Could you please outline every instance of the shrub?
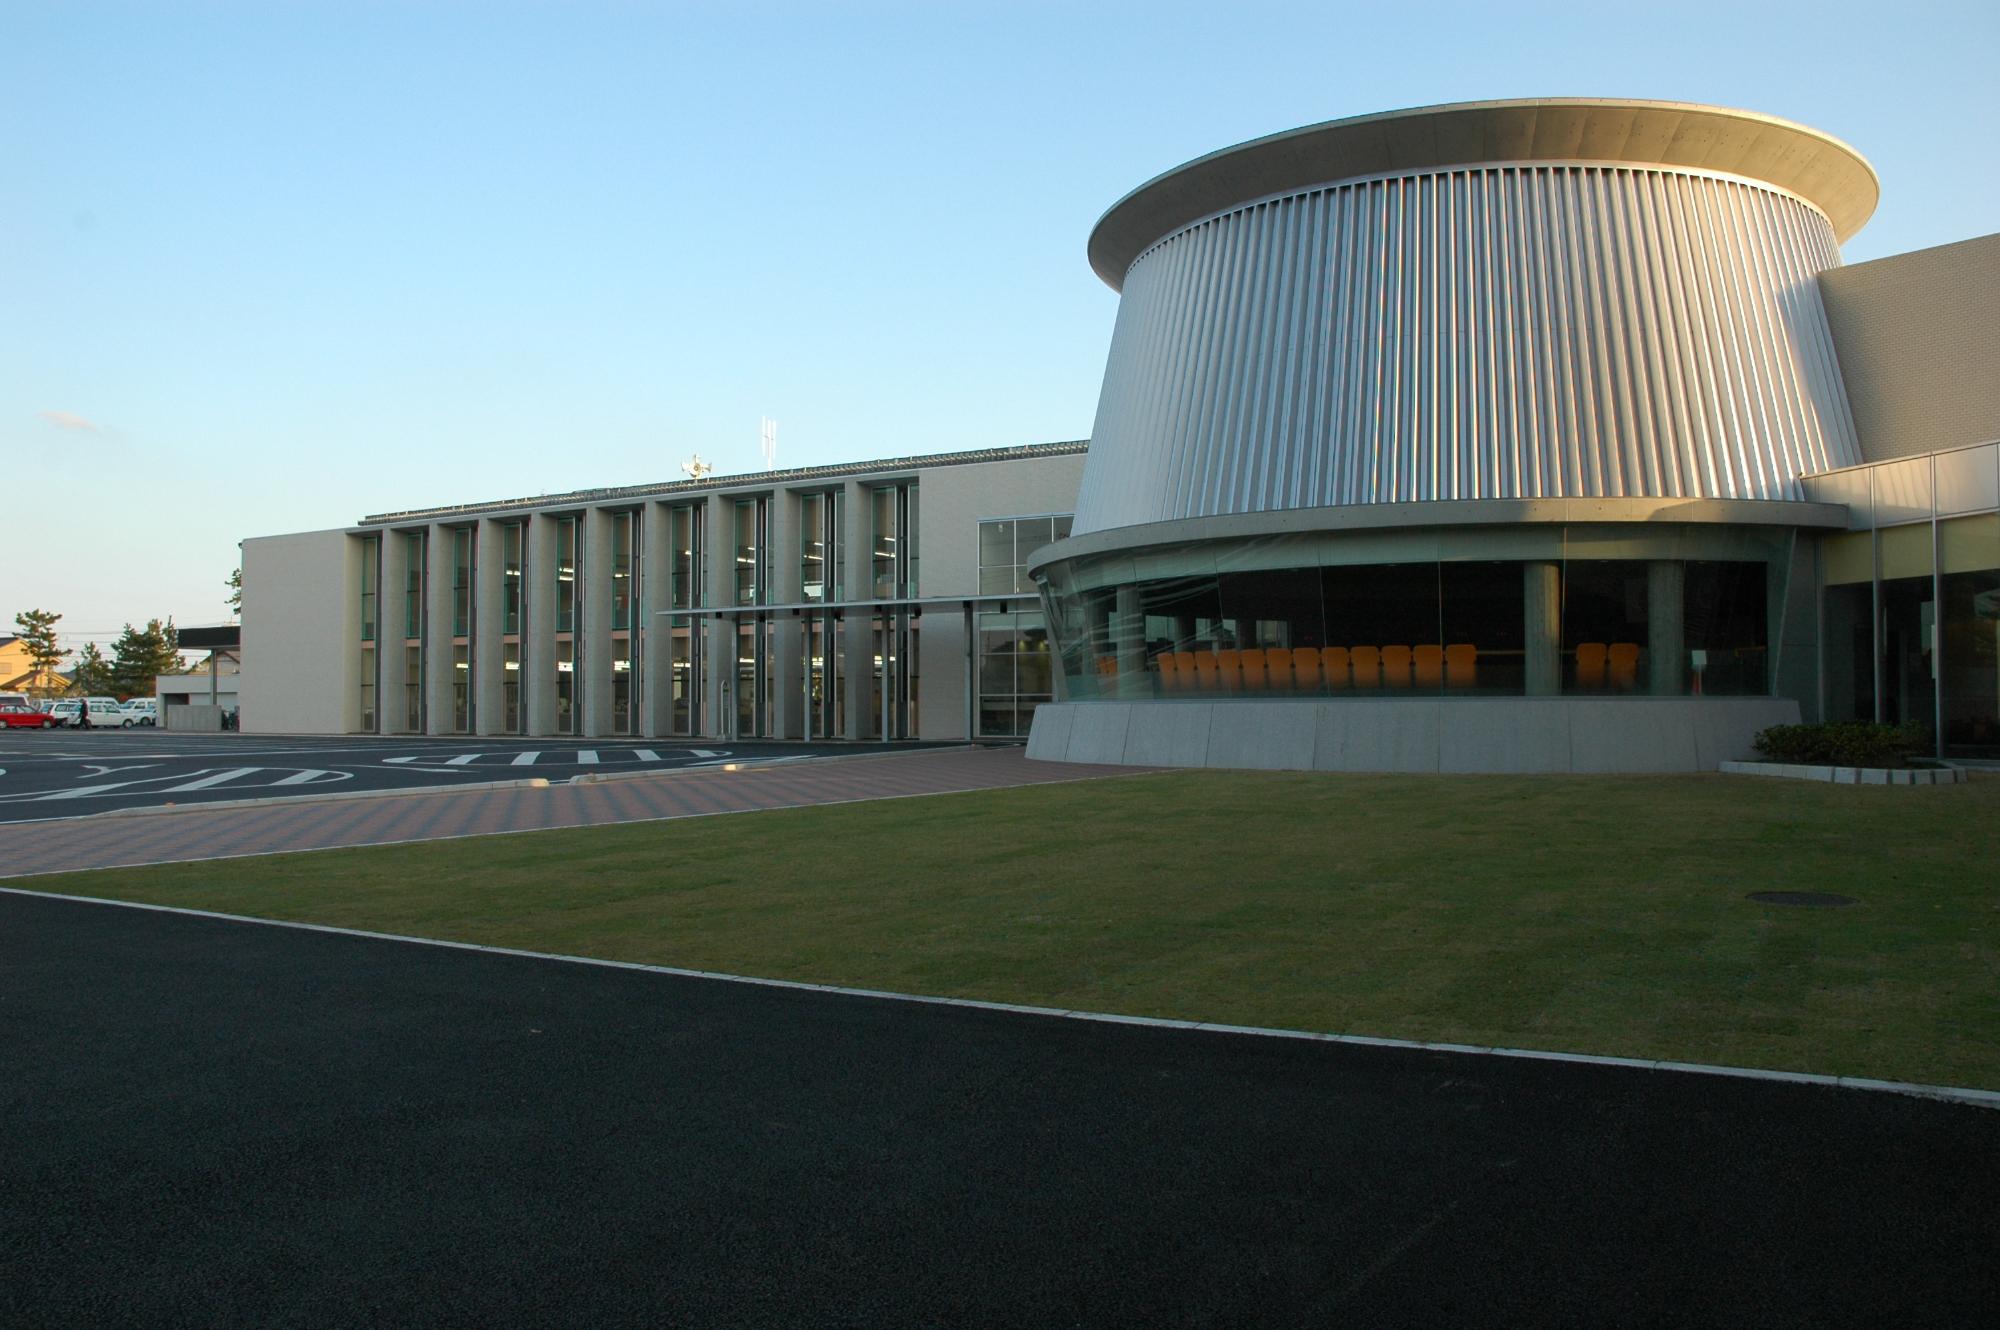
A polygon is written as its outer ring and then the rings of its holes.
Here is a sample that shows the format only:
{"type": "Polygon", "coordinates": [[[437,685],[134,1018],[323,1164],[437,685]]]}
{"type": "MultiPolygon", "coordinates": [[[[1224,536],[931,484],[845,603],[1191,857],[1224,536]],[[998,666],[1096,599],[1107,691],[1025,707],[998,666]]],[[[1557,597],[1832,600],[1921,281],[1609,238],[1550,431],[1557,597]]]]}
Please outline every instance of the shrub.
{"type": "Polygon", "coordinates": [[[1928,731],[1919,724],[1891,725],[1868,722],[1833,723],[1773,726],[1757,734],[1753,743],[1759,756],[1776,763],[1895,768],[1905,767],[1910,757],[1923,751],[1928,745],[1928,731]]]}

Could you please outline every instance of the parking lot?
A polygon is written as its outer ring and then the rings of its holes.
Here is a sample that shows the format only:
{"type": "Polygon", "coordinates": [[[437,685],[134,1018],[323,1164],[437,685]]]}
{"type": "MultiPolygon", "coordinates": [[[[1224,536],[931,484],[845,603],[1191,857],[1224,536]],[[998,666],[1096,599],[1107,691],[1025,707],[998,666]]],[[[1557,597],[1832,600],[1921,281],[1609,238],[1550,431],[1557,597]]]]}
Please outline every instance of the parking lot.
{"type": "Polygon", "coordinates": [[[562,782],[593,775],[699,768],[745,762],[764,763],[925,747],[911,744],[725,742],[701,740],[589,740],[453,737],[288,736],[168,733],[150,728],[96,731],[22,731],[0,735],[0,822],[72,818],[128,808],[357,792],[442,788],[498,782],[562,782]]]}

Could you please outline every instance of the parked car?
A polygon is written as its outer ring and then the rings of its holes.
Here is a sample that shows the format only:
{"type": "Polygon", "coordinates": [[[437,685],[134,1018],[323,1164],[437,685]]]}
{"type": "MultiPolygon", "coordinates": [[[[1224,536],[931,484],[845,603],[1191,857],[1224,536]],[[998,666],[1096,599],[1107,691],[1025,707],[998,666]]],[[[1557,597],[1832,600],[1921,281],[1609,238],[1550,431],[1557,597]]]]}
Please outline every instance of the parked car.
{"type": "Polygon", "coordinates": [[[117,727],[128,728],[136,723],[134,719],[114,697],[93,697],[81,699],[64,699],[59,701],[50,713],[57,723],[66,727],[111,728],[117,727]],[[87,717],[84,713],[85,703],[88,709],[87,717]]]}
{"type": "Polygon", "coordinates": [[[21,728],[53,729],[59,722],[51,715],[38,710],[31,706],[18,703],[0,704],[0,724],[8,729],[21,728]]]}
{"type": "Polygon", "coordinates": [[[133,719],[135,723],[141,726],[157,726],[159,717],[158,698],[133,698],[123,704],[124,709],[133,719]]]}

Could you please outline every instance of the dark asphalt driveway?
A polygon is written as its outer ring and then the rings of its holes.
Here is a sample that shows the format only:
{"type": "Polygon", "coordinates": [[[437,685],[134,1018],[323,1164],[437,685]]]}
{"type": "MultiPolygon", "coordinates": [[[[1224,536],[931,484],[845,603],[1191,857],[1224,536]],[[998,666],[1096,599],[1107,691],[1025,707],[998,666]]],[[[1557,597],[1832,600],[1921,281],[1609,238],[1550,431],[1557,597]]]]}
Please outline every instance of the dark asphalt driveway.
{"type": "Polygon", "coordinates": [[[154,729],[0,733],[0,823],[77,818],[119,809],[388,791],[433,790],[499,782],[560,783],[583,777],[691,770],[743,762],[775,762],[958,746],[912,742],[894,744],[676,739],[586,739],[449,736],[283,736],[171,732],[154,729]]]}
{"type": "Polygon", "coordinates": [[[0,1324],[479,1324],[759,1326],[1434,1325],[1973,1325],[1999,1305],[2000,1112],[1813,1086],[1147,1028],[750,986],[0,894],[0,1324]]]}

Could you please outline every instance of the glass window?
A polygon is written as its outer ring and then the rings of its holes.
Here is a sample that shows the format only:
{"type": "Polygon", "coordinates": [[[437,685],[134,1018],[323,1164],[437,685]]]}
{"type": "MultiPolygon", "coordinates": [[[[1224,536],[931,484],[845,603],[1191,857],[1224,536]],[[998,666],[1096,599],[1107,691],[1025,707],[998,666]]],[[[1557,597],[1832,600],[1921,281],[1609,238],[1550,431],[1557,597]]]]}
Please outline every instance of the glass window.
{"type": "Polygon", "coordinates": [[[765,532],[767,501],[762,497],[737,500],[734,505],[735,545],[734,580],[735,605],[754,605],[764,603],[766,578],[762,575],[767,554],[765,532]]]}
{"type": "Polygon", "coordinates": [[[1066,538],[1071,520],[1069,515],[993,519],[981,522],[979,529],[979,592],[985,595],[1032,593],[1036,588],[1027,573],[1026,562],[1034,551],[1058,539],[1066,538]]]}
{"type": "Polygon", "coordinates": [[[985,612],[978,616],[979,648],[978,733],[985,737],[1019,737],[1027,734],[1036,706],[1053,699],[1053,660],[1048,633],[1040,610],[985,612]]]}
{"type": "Polygon", "coordinates": [[[820,601],[826,598],[825,574],[827,549],[823,537],[824,513],[828,499],[822,494],[806,494],[798,497],[799,529],[798,542],[800,553],[800,597],[801,601],[820,601]]]}
{"type": "Polygon", "coordinates": [[[1563,564],[1561,631],[1565,691],[1579,693],[1632,693],[1645,691],[1648,672],[1649,585],[1647,563],[1641,560],[1569,560],[1563,564]]]}
{"type": "Polygon", "coordinates": [[[365,642],[373,642],[376,634],[377,589],[379,550],[379,537],[364,537],[360,543],[360,639],[365,642]]]}
{"type": "Polygon", "coordinates": [[[470,632],[475,531],[468,527],[452,528],[453,590],[453,636],[466,637],[470,632]]]}
{"type": "Polygon", "coordinates": [[[1938,528],[1942,578],[1942,644],[1944,703],[1944,750],[1947,756],[2000,759],[2000,513],[1944,520],[1938,528]]]}
{"type": "Polygon", "coordinates": [[[423,635],[424,612],[423,594],[426,548],[426,535],[422,532],[405,533],[405,639],[420,639],[423,635]]]}
{"type": "Polygon", "coordinates": [[[1931,523],[1882,528],[1877,534],[1881,570],[1880,593],[1880,654],[1877,663],[1883,721],[1894,724],[1913,723],[1930,729],[1936,718],[1936,614],[1931,523]]]}
{"type": "Polygon", "coordinates": [[[577,625],[578,533],[578,519],[573,516],[557,518],[555,629],[559,634],[576,631],[577,625]]]}
{"type": "Polygon", "coordinates": [[[705,511],[700,505],[677,505],[670,510],[671,570],[671,608],[699,608],[705,603],[701,583],[703,552],[703,526],[705,511]]]}
{"type": "Polygon", "coordinates": [[[504,634],[517,635],[521,630],[523,579],[523,523],[506,523],[502,528],[502,617],[504,634]]]}
{"type": "Polygon", "coordinates": [[[520,647],[518,641],[505,643],[503,649],[504,676],[502,685],[503,723],[506,732],[516,734],[523,732],[520,704],[520,647]]]}
{"type": "Polygon", "coordinates": [[[611,515],[612,629],[630,629],[633,604],[633,567],[634,513],[618,512],[611,515]]]}

